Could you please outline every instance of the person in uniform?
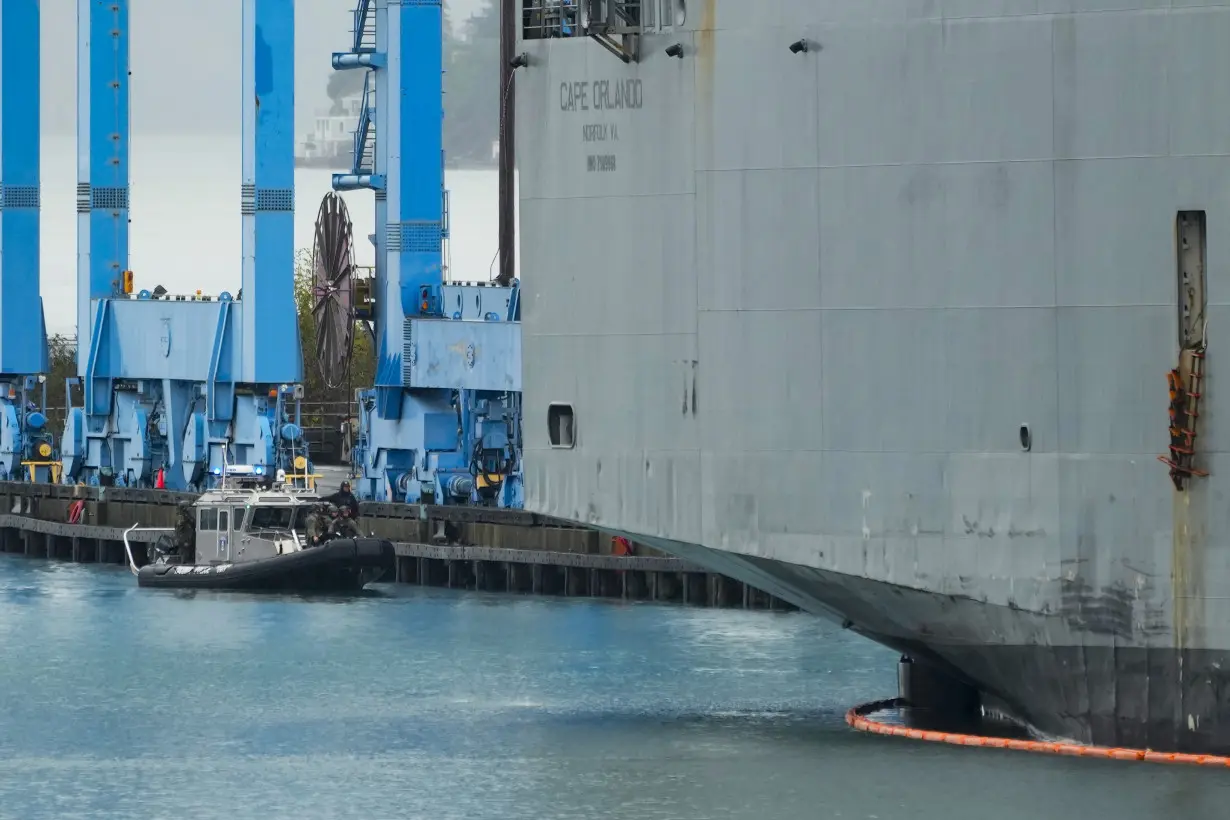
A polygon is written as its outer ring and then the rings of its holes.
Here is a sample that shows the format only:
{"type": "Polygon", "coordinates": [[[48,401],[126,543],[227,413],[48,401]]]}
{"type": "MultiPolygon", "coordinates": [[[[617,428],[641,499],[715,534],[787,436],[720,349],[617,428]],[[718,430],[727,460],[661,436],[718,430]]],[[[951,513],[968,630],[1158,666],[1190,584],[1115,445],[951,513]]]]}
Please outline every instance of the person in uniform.
{"type": "Polygon", "coordinates": [[[182,564],[195,564],[196,517],[191,503],[187,501],[180,501],[177,506],[178,517],[174,533],[174,541],[177,552],[181,557],[182,564]]]}
{"type": "Polygon", "coordinates": [[[334,526],[334,530],[339,538],[358,538],[360,534],[356,521],[351,516],[349,507],[341,507],[334,526]]]}
{"type": "Polygon", "coordinates": [[[358,519],[360,511],[358,500],[351,490],[349,481],[342,481],[338,491],[326,497],[322,500],[340,507],[345,507],[349,509],[349,514],[351,519],[358,519]]]}
{"type": "Polygon", "coordinates": [[[327,531],[326,520],[327,512],[325,508],[325,504],[316,504],[308,514],[308,547],[319,547],[324,539],[327,531]]]}
{"type": "Polygon", "coordinates": [[[323,532],[321,517],[321,510],[320,505],[314,505],[309,511],[305,521],[307,544],[310,547],[318,546],[323,532]]]}
{"type": "Polygon", "coordinates": [[[326,513],[322,517],[323,530],[326,534],[321,538],[321,542],[330,541],[337,536],[337,504],[333,504],[326,502],[322,505],[326,513]]]}

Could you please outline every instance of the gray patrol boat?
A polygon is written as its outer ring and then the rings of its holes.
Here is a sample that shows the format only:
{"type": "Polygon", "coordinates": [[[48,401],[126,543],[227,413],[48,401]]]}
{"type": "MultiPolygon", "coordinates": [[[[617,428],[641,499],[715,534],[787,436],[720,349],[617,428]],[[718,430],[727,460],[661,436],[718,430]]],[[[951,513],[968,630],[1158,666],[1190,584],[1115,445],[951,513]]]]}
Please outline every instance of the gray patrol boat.
{"type": "Polygon", "coordinates": [[[535,512],[590,523],[741,579],[891,647],[1045,733],[1091,743],[1230,753],[1230,502],[1221,459],[1230,446],[1217,392],[1230,361],[1216,328],[1230,328],[1230,276],[1219,243],[1230,237],[1230,91],[1225,74],[1230,5],[1216,0],[609,0],[594,2],[521,1],[514,61],[524,330],[527,506],[535,512]]]}
{"type": "Polygon", "coordinates": [[[318,544],[310,543],[307,532],[308,515],[323,502],[316,492],[286,481],[281,472],[269,477],[250,465],[228,466],[218,488],[206,491],[192,504],[195,523],[194,562],[186,564],[168,530],[132,526],[123,535],[129,566],[141,587],[258,591],[335,592],[356,591],[394,571],[395,551],[392,542],[375,538],[329,538],[318,544]],[[149,545],[144,566],[137,562],[129,536],[136,531],[156,531],[165,533],[149,545]]]}

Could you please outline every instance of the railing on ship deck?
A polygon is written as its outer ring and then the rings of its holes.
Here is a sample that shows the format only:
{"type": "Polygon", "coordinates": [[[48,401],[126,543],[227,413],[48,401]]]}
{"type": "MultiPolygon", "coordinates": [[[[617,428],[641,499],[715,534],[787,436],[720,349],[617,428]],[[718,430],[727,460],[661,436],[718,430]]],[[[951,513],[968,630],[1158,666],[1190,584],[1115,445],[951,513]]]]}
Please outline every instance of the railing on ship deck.
{"type": "Polygon", "coordinates": [[[522,37],[527,40],[585,36],[597,34],[608,35],[640,33],[644,28],[653,28],[658,5],[663,5],[662,20],[668,20],[674,17],[675,0],[524,0],[522,7],[522,37]]]}

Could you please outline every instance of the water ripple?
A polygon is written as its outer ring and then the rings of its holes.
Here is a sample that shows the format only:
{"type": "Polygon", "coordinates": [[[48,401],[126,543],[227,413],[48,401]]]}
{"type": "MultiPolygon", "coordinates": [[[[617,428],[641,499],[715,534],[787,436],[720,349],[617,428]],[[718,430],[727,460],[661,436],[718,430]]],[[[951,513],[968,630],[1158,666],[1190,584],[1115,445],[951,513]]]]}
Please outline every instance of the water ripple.
{"type": "Polygon", "coordinates": [[[848,705],[894,693],[896,655],[819,620],[797,614],[773,614],[508,597],[391,587],[371,595],[330,598],[139,591],[123,572],[0,557],[0,693],[0,818],[347,818],[680,820],[684,818],[905,818],[1029,820],[1040,818],[1219,816],[1230,796],[1225,775],[923,745],[851,733],[842,720],[848,705]]]}

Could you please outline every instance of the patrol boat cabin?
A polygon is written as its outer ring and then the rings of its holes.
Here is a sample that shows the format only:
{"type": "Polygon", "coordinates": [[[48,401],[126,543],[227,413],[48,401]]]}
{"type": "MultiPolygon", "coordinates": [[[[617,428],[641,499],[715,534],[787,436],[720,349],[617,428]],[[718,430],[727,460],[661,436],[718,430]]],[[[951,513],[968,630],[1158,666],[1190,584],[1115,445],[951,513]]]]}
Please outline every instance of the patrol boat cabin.
{"type": "Polygon", "coordinates": [[[197,564],[245,562],[291,553],[307,547],[307,518],[313,507],[321,503],[321,497],[314,491],[288,484],[283,476],[269,477],[258,467],[236,465],[227,468],[220,487],[205,492],[196,501],[197,524],[195,558],[197,564]]]}
{"type": "Polygon", "coordinates": [[[193,505],[196,518],[196,537],[194,563],[185,563],[175,552],[169,535],[160,536],[145,565],[137,567],[128,536],[141,528],[136,525],[125,532],[124,541],[131,570],[138,578],[138,586],[319,592],[357,590],[394,570],[395,552],[392,542],[375,538],[336,538],[310,548],[307,536],[309,514],[323,501],[317,492],[287,483],[283,471],[270,478],[260,467],[230,466],[221,477],[220,487],[204,492],[193,505]]]}

